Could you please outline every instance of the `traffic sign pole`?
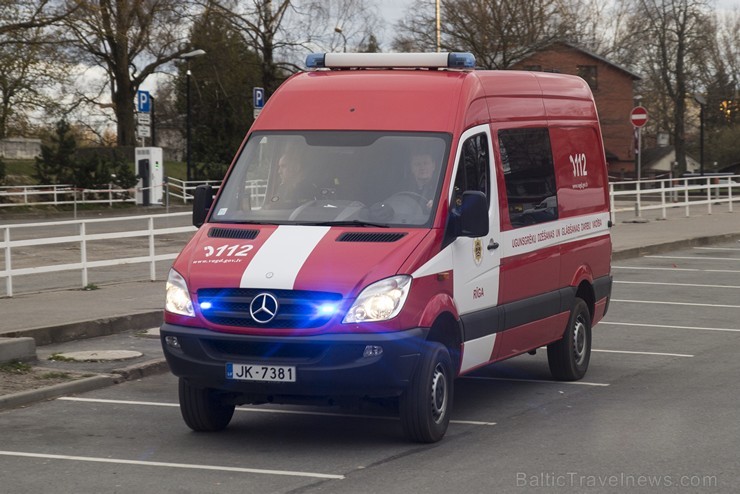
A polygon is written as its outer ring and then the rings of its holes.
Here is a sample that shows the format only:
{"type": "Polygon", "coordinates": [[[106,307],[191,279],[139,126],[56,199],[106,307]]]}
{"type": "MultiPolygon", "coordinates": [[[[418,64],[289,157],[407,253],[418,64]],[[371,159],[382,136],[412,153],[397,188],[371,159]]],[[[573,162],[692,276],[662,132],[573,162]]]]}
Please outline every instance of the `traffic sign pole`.
{"type": "MultiPolygon", "coordinates": [[[[641,147],[642,140],[641,136],[642,132],[642,127],[637,127],[638,138],[637,161],[637,177],[638,183],[641,179],[641,147]]],[[[638,196],[638,201],[639,199],[639,194],[638,196]]]]}
{"type": "MultiPolygon", "coordinates": [[[[630,115],[631,122],[637,131],[638,146],[637,149],[637,181],[641,181],[641,141],[642,127],[645,125],[648,119],[648,112],[643,106],[638,106],[633,108],[630,115]]],[[[638,204],[639,202],[639,193],[638,195],[638,204]]]]}

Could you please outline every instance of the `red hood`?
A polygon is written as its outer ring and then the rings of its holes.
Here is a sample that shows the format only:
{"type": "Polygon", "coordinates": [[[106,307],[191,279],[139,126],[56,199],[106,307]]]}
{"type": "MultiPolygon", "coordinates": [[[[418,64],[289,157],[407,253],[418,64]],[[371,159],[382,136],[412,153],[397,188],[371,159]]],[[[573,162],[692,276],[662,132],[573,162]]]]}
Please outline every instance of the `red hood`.
{"type": "MultiPolygon", "coordinates": [[[[430,230],[424,229],[380,229],[306,226],[230,225],[207,224],[201,228],[175,262],[174,268],[187,279],[189,289],[193,293],[202,288],[239,288],[312,290],[339,293],[345,298],[355,297],[364,287],[373,282],[396,274],[430,230]]],[[[422,263],[428,255],[414,256],[422,263]]],[[[411,272],[418,266],[405,266],[411,272]]]]}

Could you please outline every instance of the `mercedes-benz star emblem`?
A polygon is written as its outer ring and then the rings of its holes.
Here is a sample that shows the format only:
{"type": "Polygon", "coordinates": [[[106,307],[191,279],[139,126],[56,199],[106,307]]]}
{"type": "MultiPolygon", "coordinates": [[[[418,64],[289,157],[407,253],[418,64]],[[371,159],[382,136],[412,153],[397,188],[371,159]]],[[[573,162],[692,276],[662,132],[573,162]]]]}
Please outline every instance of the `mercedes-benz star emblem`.
{"type": "Polygon", "coordinates": [[[254,321],[261,324],[265,324],[271,321],[276,316],[279,305],[276,297],[269,293],[260,293],[253,298],[250,304],[250,315],[254,321]]]}

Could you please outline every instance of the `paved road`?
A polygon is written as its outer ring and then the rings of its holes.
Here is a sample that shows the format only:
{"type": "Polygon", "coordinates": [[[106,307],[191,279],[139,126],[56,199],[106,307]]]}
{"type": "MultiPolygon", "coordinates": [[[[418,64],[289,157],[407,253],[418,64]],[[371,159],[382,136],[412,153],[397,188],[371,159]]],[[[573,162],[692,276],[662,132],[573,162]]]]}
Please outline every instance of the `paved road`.
{"type": "Polygon", "coordinates": [[[443,442],[428,446],[406,443],[391,406],[370,405],[360,410],[276,406],[242,407],[227,431],[215,434],[194,434],[182,423],[177,406],[176,379],[166,374],[85,394],[0,413],[0,465],[4,486],[13,486],[13,492],[147,492],[176,493],[229,492],[255,493],[504,492],[735,492],[740,482],[740,462],[737,455],[740,359],[740,242],[732,242],[616,262],[614,296],[607,319],[594,329],[594,351],[589,372],[582,382],[570,384],[550,381],[544,351],[491,366],[457,381],[453,422],[443,442]]]}

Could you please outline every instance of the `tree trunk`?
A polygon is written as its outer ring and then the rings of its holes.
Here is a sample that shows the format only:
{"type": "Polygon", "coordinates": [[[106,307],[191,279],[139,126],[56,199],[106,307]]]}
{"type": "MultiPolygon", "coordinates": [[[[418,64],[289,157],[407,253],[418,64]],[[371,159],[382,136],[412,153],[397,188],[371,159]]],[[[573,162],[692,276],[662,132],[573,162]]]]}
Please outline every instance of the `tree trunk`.
{"type": "Polygon", "coordinates": [[[117,125],[117,142],[119,146],[134,146],[136,142],[134,114],[134,88],[126,73],[120,77],[117,77],[116,86],[113,96],[117,125]]]}

